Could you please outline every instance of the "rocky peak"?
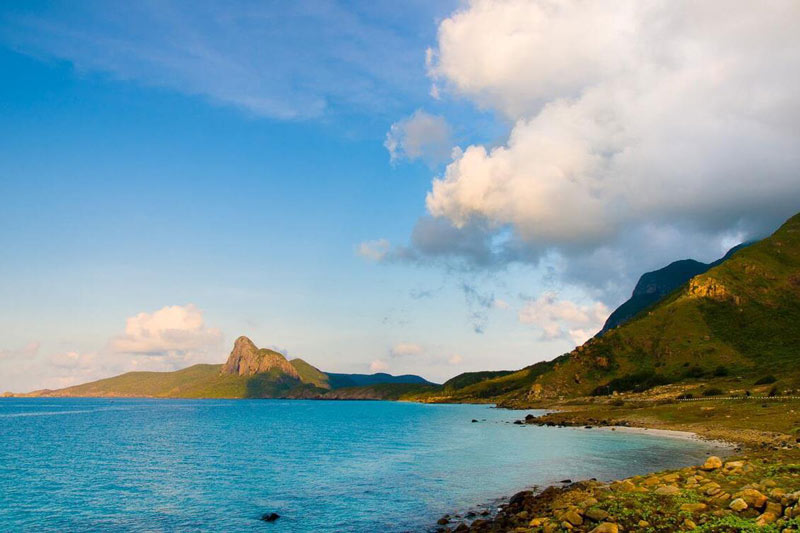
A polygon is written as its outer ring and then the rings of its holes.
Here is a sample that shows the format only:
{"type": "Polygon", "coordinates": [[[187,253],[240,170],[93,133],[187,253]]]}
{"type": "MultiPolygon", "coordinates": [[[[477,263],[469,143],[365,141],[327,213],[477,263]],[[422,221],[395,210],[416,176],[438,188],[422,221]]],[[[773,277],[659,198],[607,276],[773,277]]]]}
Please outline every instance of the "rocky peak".
{"type": "Polygon", "coordinates": [[[248,376],[269,371],[275,369],[294,378],[299,378],[298,373],[282,354],[268,349],[259,349],[248,337],[242,336],[236,339],[233,349],[222,369],[222,374],[231,374],[243,376],[248,376]]]}

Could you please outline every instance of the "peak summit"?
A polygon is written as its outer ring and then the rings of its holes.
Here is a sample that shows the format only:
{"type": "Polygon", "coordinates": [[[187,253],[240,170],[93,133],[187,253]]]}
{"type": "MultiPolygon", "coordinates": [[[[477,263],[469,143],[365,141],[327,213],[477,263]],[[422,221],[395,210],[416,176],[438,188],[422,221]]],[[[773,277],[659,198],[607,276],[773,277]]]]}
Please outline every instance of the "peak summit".
{"type": "Polygon", "coordinates": [[[222,374],[231,374],[243,376],[247,376],[275,370],[295,378],[299,378],[297,371],[286,359],[282,354],[268,349],[259,349],[247,336],[240,336],[236,340],[232,351],[222,369],[222,374]]]}

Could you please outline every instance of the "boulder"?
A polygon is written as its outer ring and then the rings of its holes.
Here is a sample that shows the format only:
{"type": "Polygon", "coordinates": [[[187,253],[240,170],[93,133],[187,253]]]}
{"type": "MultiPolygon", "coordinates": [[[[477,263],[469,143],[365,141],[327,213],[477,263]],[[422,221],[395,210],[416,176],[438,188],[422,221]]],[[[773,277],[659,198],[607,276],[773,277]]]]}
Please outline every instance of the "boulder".
{"type": "Polygon", "coordinates": [[[717,469],[722,467],[723,465],[722,461],[719,457],[715,456],[709,456],[701,467],[702,470],[709,471],[717,469]]]}
{"type": "Polygon", "coordinates": [[[654,491],[655,494],[660,495],[667,496],[671,496],[679,494],[681,490],[677,486],[673,485],[665,485],[667,486],[660,487],[654,491]]]}
{"type": "Polygon", "coordinates": [[[260,519],[263,521],[268,522],[273,522],[279,519],[280,515],[274,512],[270,512],[272,513],[266,513],[262,515],[260,519]]]}
{"type": "Polygon", "coordinates": [[[708,506],[703,503],[688,503],[680,505],[680,510],[683,511],[692,513],[701,512],[706,510],[708,506]]]}
{"type": "Polygon", "coordinates": [[[605,522],[600,524],[596,528],[592,529],[590,533],[619,533],[619,528],[616,523],[605,522]]]}
{"type": "Polygon", "coordinates": [[[591,508],[585,511],[584,516],[596,522],[599,522],[607,518],[610,514],[606,511],[598,508],[591,508]]]}
{"type": "Polygon", "coordinates": [[[756,525],[762,527],[768,524],[774,523],[778,517],[774,513],[770,512],[765,512],[759,516],[756,520],[756,525]]]}
{"type": "Polygon", "coordinates": [[[742,498],[736,498],[730,503],[729,508],[737,512],[745,511],[749,506],[747,502],[742,498]]]}
{"type": "Polygon", "coordinates": [[[744,500],[749,506],[757,509],[761,509],[765,506],[767,501],[767,497],[757,490],[753,489],[745,489],[735,495],[736,498],[740,498],[744,500]]]}
{"type": "Polygon", "coordinates": [[[583,525],[583,518],[576,510],[571,510],[564,514],[564,520],[575,526],[583,525]]]}

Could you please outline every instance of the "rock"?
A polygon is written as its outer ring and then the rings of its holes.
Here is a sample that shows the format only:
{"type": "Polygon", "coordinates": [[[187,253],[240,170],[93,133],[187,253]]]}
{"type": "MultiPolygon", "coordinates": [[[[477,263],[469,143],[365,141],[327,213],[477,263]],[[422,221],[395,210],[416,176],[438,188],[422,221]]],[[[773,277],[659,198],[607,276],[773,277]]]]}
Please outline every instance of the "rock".
{"type": "Polygon", "coordinates": [[[661,480],[665,483],[673,483],[677,482],[680,478],[680,475],[676,473],[671,473],[673,474],[668,474],[661,477],[661,480]]]}
{"type": "Polygon", "coordinates": [[[565,479],[563,480],[562,480],[558,483],[567,484],[572,483],[572,480],[570,479],[565,479]]]}
{"type": "Polygon", "coordinates": [[[449,519],[444,517],[441,517],[437,522],[438,525],[445,525],[449,523],[449,519]]]}
{"type": "Polygon", "coordinates": [[[547,519],[542,517],[538,517],[533,519],[532,519],[529,524],[530,527],[539,527],[543,525],[547,520],[547,519]]]}
{"type": "Polygon", "coordinates": [[[683,523],[684,528],[691,531],[697,528],[697,524],[693,521],[692,520],[687,518],[683,523]]]}
{"type": "Polygon", "coordinates": [[[669,485],[660,487],[653,492],[658,495],[671,496],[675,495],[680,493],[680,489],[674,485],[669,485]]]}
{"type": "Polygon", "coordinates": [[[729,461],[725,463],[723,468],[727,471],[741,469],[745,466],[745,461],[729,461]]]}
{"type": "Polygon", "coordinates": [[[583,519],[580,514],[574,510],[571,510],[564,514],[564,520],[575,526],[583,525],[583,519]]]}
{"type": "Polygon", "coordinates": [[[270,513],[266,513],[262,515],[260,519],[263,521],[268,522],[273,522],[279,519],[280,517],[281,516],[274,512],[270,513]]]}
{"type": "Polygon", "coordinates": [[[729,508],[737,512],[745,511],[749,506],[747,502],[742,498],[736,498],[730,503],[729,508]]]}
{"type": "Polygon", "coordinates": [[[599,501],[595,498],[591,497],[582,501],[577,505],[582,508],[587,508],[597,504],[598,502],[599,501]]]}
{"type": "Polygon", "coordinates": [[[527,520],[529,516],[527,511],[523,511],[516,514],[516,518],[520,519],[521,520],[527,520]]]}
{"type": "Polygon", "coordinates": [[[777,520],[777,516],[773,513],[769,512],[765,512],[759,516],[756,520],[756,525],[760,526],[764,526],[772,523],[777,520]]]}
{"type": "Polygon", "coordinates": [[[528,496],[532,494],[531,491],[521,491],[512,496],[509,501],[509,505],[513,506],[522,504],[528,496]]]}
{"type": "Polygon", "coordinates": [[[623,481],[615,482],[611,484],[610,488],[614,491],[621,492],[629,492],[633,491],[636,487],[632,482],[628,480],[623,481]]]}
{"type": "Polygon", "coordinates": [[[584,516],[596,522],[600,522],[608,517],[609,513],[606,511],[598,508],[590,508],[585,511],[584,516]]]}
{"type": "Polygon", "coordinates": [[[619,533],[619,528],[616,523],[605,522],[600,524],[596,528],[592,529],[590,533],[619,533]]]}
{"type": "Polygon", "coordinates": [[[249,376],[273,370],[299,380],[297,371],[282,354],[268,349],[258,349],[249,338],[242,336],[235,341],[233,349],[221,370],[221,374],[230,374],[242,376],[249,376]]]}
{"type": "Polygon", "coordinates": [[[655,486],[659,484],[660,484],[661,480],[656,476],[650,476],[644,480],[643,485],[648,486],[655,486]]]}
{"type": "Polygon", "coordinates": [[[708,506],[703,503],[688,503],[680,505],[680,510],[683,511],[692,513],[701,512],[706,510],[708,506]]]}
{"type": "Polygon", "coordinates": [[[735,495],[736,498],[740,498],[744,500],[749,506],[757,509],[761,509],[765,506],[767,501],[767,497],[757,490],[753,489],[745,489],[739,493],[735,495]]]}
{"type": "Polygon", "coordinates": [[[764,508],[765,513],[771,513],[777,516],[781,516],[783,513],[783,508],[780,504],[772,502],[768,502],[766,505],[765,510],[764,508]]]}
{"type": "Polygon", "coordinates": [[[716,456],[711,456],[706,459],[704,464],[700,467],[702,470],[709,471],[717,469],[723,466],[722,460],[716,456]]]}
{"type": "Polygon", "coordinates": [[[472,419],[471,421],[472,423],[476,423],[479,421],[476,419],[472,419]]]}
{"type": "Polygon", "coordinates": [[[650,523],[649,522],[644,520],[640,520],[637,525],[641,528],[646,528],[650,527],[650,523]]]}

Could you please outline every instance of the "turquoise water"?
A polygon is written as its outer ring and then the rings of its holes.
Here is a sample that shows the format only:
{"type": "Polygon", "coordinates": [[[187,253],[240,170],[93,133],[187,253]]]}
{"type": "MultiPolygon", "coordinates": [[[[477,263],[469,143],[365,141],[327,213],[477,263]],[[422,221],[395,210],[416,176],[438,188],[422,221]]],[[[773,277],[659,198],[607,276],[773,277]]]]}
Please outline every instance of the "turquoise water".
{"type": "Polygon", "coordinates": [[[425,405],[408,403],[246,400],[1,399],[0,403],[0,531],[247,531],[270,532],[334,531],[425,531],[444,513],[474,510],[531,485],[592,477],[607,479],[700,462],[710,449],[700,442],[597,430],[525,427],[509,424],[522,413],[471,405],[425,405]],[[264,523],[258,517],[273,510],[282,516],[276,523],[264,523]]]}

